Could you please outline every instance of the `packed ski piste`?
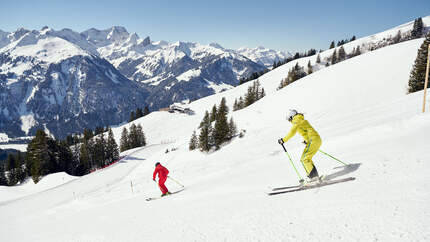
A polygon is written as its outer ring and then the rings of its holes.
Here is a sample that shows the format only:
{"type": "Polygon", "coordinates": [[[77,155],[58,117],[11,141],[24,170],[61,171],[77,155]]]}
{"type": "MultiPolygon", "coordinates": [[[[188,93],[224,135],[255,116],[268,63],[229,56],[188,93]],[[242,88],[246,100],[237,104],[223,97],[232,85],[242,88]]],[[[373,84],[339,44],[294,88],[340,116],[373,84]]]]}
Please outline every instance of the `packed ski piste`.
{"type": "MultiPolygon", "coordinates": [[[[287,120],[292,123],[291,129],[285,137],[278,140],[278,142],[283,148],[289,159],[291,164],[295,171],[299,179],[299,184],[297,185],[269,188],[268,195],[273,195],[304,190],[354,180],[354,177],[350,177],[332,180],[327,176],[319,174],[315,165],[311,158],[319,151],[345,166],[346,169],[354,167],[324,152],[319,150],[322,143],[321,138],[315,129],[310,125],[308,121],[304,119],[304,115],[293,109],[287,114],[287,120]],[[307,176],[306,180],[302,178],[294,164],[284,145],[289,140],[298,132],[302,136],[304,140],[303,142],[306,146],[302,154],[300,161],[302,164],[307,176]]],[[[156,182],[162,192],[161,197],[150,197],[145,200],[149,201],[154,200],[165,196],[180,192],[186,188],[179,182],[168,176],[169,170],[158,162],[155,162],[155,169],[153,175],[153,181],[156,182]],[[171,193],[165,185],[165,183],[168,178],[172,180],[181,186],[181,189],[171,193]],[[158,184],[156,181],[156,177],[158,174],[158,184]]]]}

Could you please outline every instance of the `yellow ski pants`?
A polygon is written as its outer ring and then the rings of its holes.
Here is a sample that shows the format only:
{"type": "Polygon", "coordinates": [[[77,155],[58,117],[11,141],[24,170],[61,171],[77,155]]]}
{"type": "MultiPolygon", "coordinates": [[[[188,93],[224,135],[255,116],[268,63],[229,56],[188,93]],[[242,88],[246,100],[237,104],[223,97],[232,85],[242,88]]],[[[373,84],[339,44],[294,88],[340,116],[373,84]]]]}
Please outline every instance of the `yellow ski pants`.
{"type": "Polygon", "coordinates": [[[320,137],[312,137],[307,143],[307,144],[303,152],[301,159],[301,161],[304,167],[307,174],[308,176],[312,170],[314,166],[312,159],[312,157],[316,154],[320,147],[322,143],[320,137]]]}

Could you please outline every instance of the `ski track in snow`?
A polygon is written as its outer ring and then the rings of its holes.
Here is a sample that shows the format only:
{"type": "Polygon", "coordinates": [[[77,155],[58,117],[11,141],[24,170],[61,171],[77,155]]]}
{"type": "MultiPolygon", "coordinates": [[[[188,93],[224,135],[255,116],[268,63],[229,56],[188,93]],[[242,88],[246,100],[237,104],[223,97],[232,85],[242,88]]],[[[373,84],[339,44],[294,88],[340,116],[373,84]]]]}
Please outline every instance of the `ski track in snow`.
{"type": "MultiPolygon", "coordinates": [[[[189,107],[197,113],[193,115],[156,112],[135,121],[142,124],[151,146],[127,152],[127,158],[115,165],[50,189],[0,204],[0,241],[430,241],[430,212],[428,187],[430,183],[428,177],[430,113],[421,114],[422,91],[405,96],[407,79],[418,48],[423,39],[419,39],[391,46],[353,58],[310,75],[279,91],[274,91],[280,80],[295,62],[284,65],[258,78],[268,95],[249,107],[232,114],[239,129],[247,129],[244,139],[236,138],[215,153],[188,152],[188,142],[193,130],[198,127],[205,110],[209,110],[225,96],[229,105],[246,91],[248,84],[191,103],[189,107]],[[305,116],[321,135],[323,140],[321,149],[356,167],[350,170],[342,168],[339,163],[320,153],[313,158],[320,173],[335,177],[354,176],[357,180],[299,192],[269,196],[264,193],[267,186],[294,185],[298,179],[286,156],[276,141],[288,132],[290,125],[285,119],[287,110],[294,107],[305,112],[305,116]],[[152,172],[158,160],[170,170],[170,175],[187,186],[185,191],[160,199],[148,202],[144,198],[161,195],[159,190],[152,180],[152,172]]],[[[300,174],[305,175],[299,161],[303,147],[301,137],[296,136],[285,144],[300,174]]],[[[178,185],[168,179],[167,187],[173,191],[179,189],[178,185]]],[[[123,126],[112,129],[118,141],[123,126]]]]}

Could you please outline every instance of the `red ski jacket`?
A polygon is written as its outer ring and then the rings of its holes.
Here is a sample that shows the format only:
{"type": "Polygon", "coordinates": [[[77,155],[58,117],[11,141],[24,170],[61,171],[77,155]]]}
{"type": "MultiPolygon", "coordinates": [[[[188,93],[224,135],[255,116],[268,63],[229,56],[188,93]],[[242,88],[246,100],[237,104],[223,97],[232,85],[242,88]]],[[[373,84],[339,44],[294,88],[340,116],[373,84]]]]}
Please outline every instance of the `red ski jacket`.
{"type": "Polygon", "coordinates": [[[168,169],[163,166],[160,164],[158,165],[157,165],[154,171],[153,176],[154,181],[155,180],[157,173],[159,178],[160,179],[166,179],[169,173],[168,169]]]}

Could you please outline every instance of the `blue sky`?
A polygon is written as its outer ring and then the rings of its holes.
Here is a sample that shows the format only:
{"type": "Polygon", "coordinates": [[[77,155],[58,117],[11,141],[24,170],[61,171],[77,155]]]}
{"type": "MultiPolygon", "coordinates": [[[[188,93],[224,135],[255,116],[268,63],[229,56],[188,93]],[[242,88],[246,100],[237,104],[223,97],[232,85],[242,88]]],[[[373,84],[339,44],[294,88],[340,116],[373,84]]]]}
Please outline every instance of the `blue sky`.
{"type": "Polygon", "coordinates": [[[430,15],[430,0],[381,1],[373,0],[340,1],[336,0],[320,1],[291,1],[287,0],[281,1],[263,0],[257,1],[211,0],[191,1],[183,0],[171,1],[121,0],[85,1],[79,0],[59,1],[47,0],[33,1],[13,0],[0,0],[0,30],[11,32],[20,27],[30,29],[40,29],[46,25],[57,30],[64,28],[69,28],[80,32],[90,28],[105,29],[115,25],[126,27],[129,32],[135,32],[141,37],[150,36],[152,40],[181,41],[188,41],[206,44],[216,42],[227,48],[252,47],[263,46],[269,48],[294,52],[307,50],[311,48],[327,49],[331,41],[349,38],[355,35],[359,37],[370,35],[415,19],[417,17],[430,15]]]}

